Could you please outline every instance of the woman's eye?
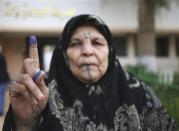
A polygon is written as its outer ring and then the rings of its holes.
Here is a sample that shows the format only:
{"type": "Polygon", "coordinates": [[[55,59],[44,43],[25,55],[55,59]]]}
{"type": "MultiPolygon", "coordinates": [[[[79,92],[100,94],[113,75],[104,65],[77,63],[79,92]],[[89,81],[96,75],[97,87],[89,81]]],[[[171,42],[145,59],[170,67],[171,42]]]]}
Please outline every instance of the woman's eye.
{"type": "Polygon", "coordinates": [[[95,41],[92,43],[96,46],[100,46],[105,45],[103,43],[96,41],[95,41]]]}
{"type": "Polygon", "coordinates": [[[75,43],[72,43],[68,46],[72,47],[75,47],[80,45],[80,42],[73,42],[75,43]]]}

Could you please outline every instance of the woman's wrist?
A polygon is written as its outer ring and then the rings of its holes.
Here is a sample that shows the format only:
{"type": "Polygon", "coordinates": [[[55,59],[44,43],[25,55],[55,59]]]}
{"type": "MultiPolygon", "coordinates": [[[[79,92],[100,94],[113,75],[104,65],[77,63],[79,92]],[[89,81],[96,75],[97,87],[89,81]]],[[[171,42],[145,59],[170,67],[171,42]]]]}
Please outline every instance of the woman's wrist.
{"type": "Polygon", "coordinates": [[[27,120],[20,120],[15,117],[13,119],[13,131],[33,131],[37,129],[39,120],[38,118],[35,118],[27,120]]]}

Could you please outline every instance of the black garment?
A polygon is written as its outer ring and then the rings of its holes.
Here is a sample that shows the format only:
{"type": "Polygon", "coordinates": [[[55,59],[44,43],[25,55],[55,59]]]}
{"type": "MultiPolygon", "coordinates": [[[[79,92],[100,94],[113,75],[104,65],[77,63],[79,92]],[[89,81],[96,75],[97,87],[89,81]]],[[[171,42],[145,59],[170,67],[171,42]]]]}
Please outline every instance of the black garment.
{"type": "MultiPolygon", "coordinates": [[[[41,116],[41,122],[39,122],[39,126],[36,131],[107,131],[139,131],[174,131],[175,129],[174,121],[169,115],[166,110],[161,104],[159,100],[155,95],[153,91],[143,82],[138,80],[130,74],[126,73],[127,82],[129,83],[129,88],[130,92],[133,92],[132,95],[127,97],[134,97],[134,102],[131,106],[126,104],[122,104],[117,107],[115,102],[117,97],[120,97],[116,90],[116,89],[109,93],[107,97],[104,97],[112,101],[106,102],[103,99],[103,95],[92,94],[94,95],[84,97],[84,99],[95,97],[94,100],[89,100],[89,104],[90,109],[86,109],[82,104],[79,99],[74,102],[73,105],[67,107],[62,99],[60,95],[56,89],[57,84],[54,80],[49,84],[50,92],[51,90],[49,103],[44,111],[41,116]],[[106,129],[106,125],[102,123],[100,125],[98,121],[104,122],[110,120],[110,116],[112,116],[113,120],[112,122],[114,127],[111,129],[106,129]],[[142,106],[142,111],[139,111],[136,107],[141,108],[137,106],[142,106]],[[88,115],[85,110],[87,110],[93,115],[88,115]],[[97,102],[100,106],[95,106],[97,102]],[[104,120],[99,120],[102,116],[104,120]]],[[[10,131],[13,129],[12,116],[12,111],[11,107],[10,107],[5,119],[4,124],[3,131],[10,131]]]]}
{"type": "MultiPolygon", "coordinates": [[[[72,18],[66,25],[62,34],[59,44],[56,45],[53,55],[47,84],[50,92],[49,97],[49,101],[46,109],[42,114],[37,131],[150,131],[173,131],[174,121],[169,116],[166,111],[162,106],[160,102],[151,89],[144,83],[138,80],[133,76],[123,70],[115,54],[113,46],[111,34],[108,28],[101,19],[92,15],[81,15],[72,18]],[[104,36],[108,43],[109,49],[109,64],[107,71],[103,77],[95,83],[87,84],[80,81],[70,72],[68,65],[68,60],[66,56],[66,51],[71,36],[77,27],[82,25],[89,25],[94,27],[104,36]]],[[[12,124],[12,119],[8,117],[12,116],[11,108],[7,114],[4,126],[3,131],[10,131],[12,124]]]]}
{"type": "Polygon", "coordinates": [[[8,81],[9,81],[9,76],[7,70],[7,69],[6,65],[7,67],[6,63],[5,58],[1,52],[0,55],[0,83],[4,83],[8,81]]]}

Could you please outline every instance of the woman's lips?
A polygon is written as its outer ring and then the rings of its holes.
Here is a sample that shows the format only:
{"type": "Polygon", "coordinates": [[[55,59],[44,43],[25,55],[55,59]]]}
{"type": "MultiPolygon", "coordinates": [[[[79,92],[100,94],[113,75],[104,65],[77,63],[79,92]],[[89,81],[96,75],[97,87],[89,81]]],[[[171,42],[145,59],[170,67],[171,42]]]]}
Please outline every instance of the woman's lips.
{"type": "Polygon", "coordinates": [[[99,66],[97,64],[91,63],[86,63],[78,65],[81,67],[86,66],[99,66]]]}

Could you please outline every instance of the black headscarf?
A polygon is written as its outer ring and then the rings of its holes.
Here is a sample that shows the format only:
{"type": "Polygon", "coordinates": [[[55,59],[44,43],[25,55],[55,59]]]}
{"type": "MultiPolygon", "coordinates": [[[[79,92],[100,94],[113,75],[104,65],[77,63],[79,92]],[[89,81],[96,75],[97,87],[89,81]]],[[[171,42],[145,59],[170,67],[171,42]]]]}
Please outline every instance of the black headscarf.
{"type": "Polygon", "coordinates": [[[99,18],[93,15],[79,15],[74,17],[69,20],[64,29],[62,33],[58,44],[57,44],[53,53],[49,74],[49,82],[53,80],[57,81],[57,89],[61,96],[64,102],[64,106],[72,106],[73,102],[77,99],[83,102],[83,106],[84,112],[90,119],[92,116],[92,112],[95,105],[96,105],[100,108],[96,112],[98,116],[99,121],[103,121],[107,125],[110,127],[113,127],[113,120],[114,114],[117,108],[124,103],[129,104],[129,105],[133,103],[131,98],[131,94],[129,90],[128,85],[125,74],[119,62],[116,58],[116,56],[112,41],[112,36],[110,31],[106,24],[99,18]],[[69,69],[67,62],[66,51],[68,47],[69,41],[72,35],[77,27],[86,25],[94,27],[101,33],[108,42],[109,52],[108,68],[106,72],[101,79],[94,83],[90,84],[83,83],[74,76],[69,69]],[[109,116],[105,114],[106,111],[111,112],[109,116]]]}

